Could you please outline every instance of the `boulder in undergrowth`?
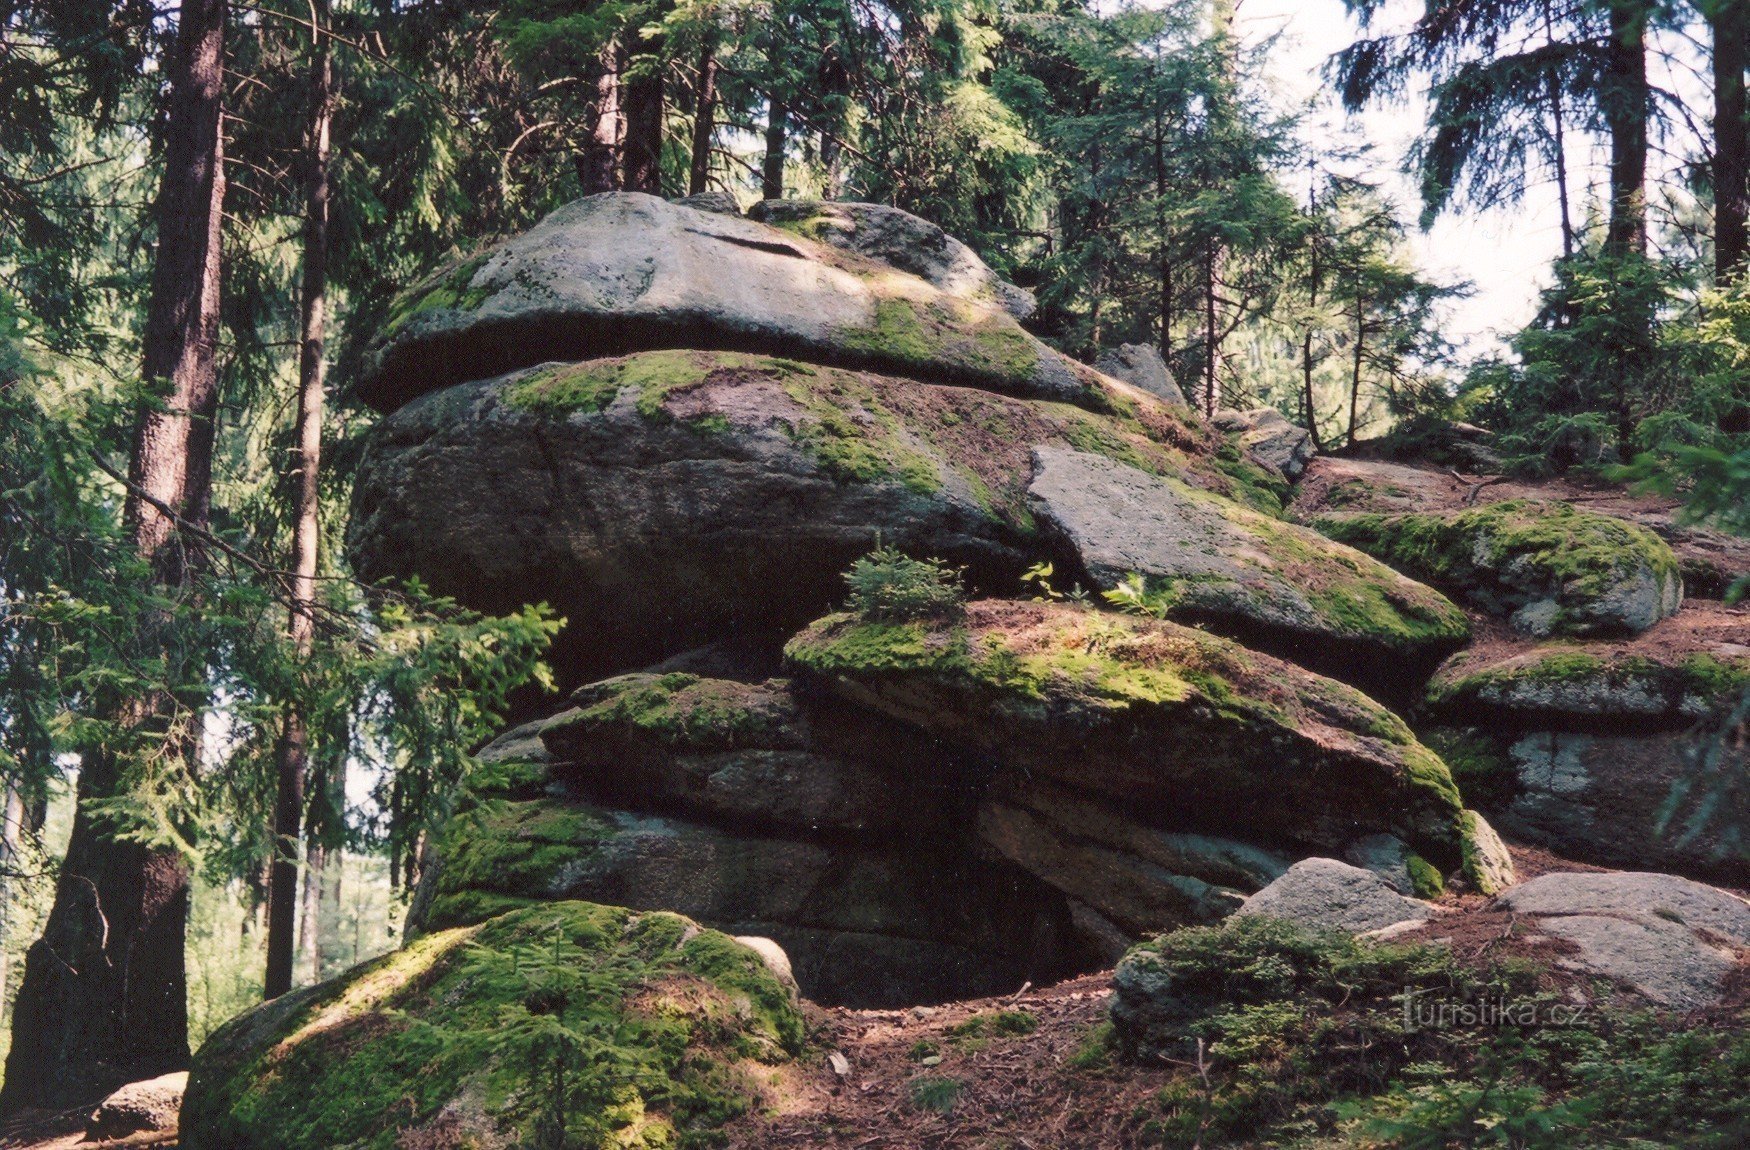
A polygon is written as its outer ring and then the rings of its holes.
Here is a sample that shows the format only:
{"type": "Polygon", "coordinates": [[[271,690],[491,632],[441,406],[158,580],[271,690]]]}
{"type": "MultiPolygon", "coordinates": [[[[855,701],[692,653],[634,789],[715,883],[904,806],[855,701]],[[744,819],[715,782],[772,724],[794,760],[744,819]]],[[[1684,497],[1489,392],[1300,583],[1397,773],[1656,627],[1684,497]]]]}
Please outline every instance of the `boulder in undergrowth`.
{"type": "Polygon", "coordinates": [[[169,1132],[177,1130],[178,1116],[189,1078],[188,1071],[178,1071],[123,1086],[104,1098],[87,1120],[85,1141],[125,1138],[135,1134],[169,1132]]]}
{"type": "Polygon", "coordinates": [[[1232,437],[1246,456],[1290,484],[1298,480],[1316,454],[1310,430],[1290,421],[1273,407],[1219,411],[1212,420],[1216,429],[1232,437]]]}
{"type": "Polygon", "coordinates": [[[1349,547],[1336,544],[1308,528],[1288,523],[1194,488],[1173,476],[1155,476],[1108,457],[1056,446],[1035,447],[1028,499],[1040,528],[1063,542],[1096,588],[1110,591],[1139,576],[1146,605],[1171,619],[1203,625],[1337,677],[1403,685],[1405,665],[1430,667],[1465,641],[1470,628],[1464,613],[1438,592],[1349,547]]]}
{"type": "Polygon", "coordinates": [[[1283,920],[1304,928],[1362,933],[1388,930],[1403,924],[1423,922],[1435,913],[1431,904],[1400,894],[1389,881],[1374,871],[1329,858],[1308,858],[1297,863],[1282,876],[1249,898],[1236,913],[1242,917],[1262,917],[1283,920]]]}
{"type": "Polygon", "coordinates": [[[1322,515],[1314,523],[1328,536],[1363,550],[1413,577],[1446,589],[1477,610],[1510,618],[1516,630],[1532,635],[1633,635],[1679,610],[1684,595],[1679,565],[1669,546],[1646,528],[1563,504],[1514,500],[1449,513],[1365,514],[1322,515]]]}
{"type": "Polygon", "coordinates": [[[1159,350],[1150,344],[1122,344],[1104,352],[1096,362],[1096,369],[1113,378],[1120,380],[1156,396],[1164,402],[1177,406],[1186,406],[1188,402],[1182,390],[1176,382],[1159,350]]]}
{"type": "Polygon", "coordinates": [[[1511,889],[1498,900],[1499,905],[1532,919],[1542,930],[1574,945],[1578,951],[1564,960],[1578,968],[1622,982],[1658,1005],[1688,1010],[1717,1004],[1730,974],[1750,957],[1750,903],[1723,890],[1675,876],[1652,873],[1548,873],[1511,889]]]}
{"type": "Polygon", "coordinates": [[[1055,604],[982,601],[968,604],[963,617],[892,623],[836,614],[792,639],[785,654],[796,673],[848,700],[980,750],[1005,767],[1123,803],[1138,821],[1158,827],[1337,851],[1372,830],[1393,832],[1442,868],[1459,866],[1464,835],[1459,798],[1443,763],[1391,713],[1355,689],[1210,635],[1175,624],[1055,604]]]}
{"type": "Polygon", "coordinates": [[[180,1145],[187,1150],[331,1150],[335,1147],[584,1145],[657,1146],[694,1143],[771,1096],[773,1070],[801,1054],[805,1023],[790,992],[756,952],[678,915],[565,901],[519,911],[473,926],[433,934],[327,982],[283,996],[232,1019],[210,1036],[195,1056],[181,1113],[180,1145]]]}

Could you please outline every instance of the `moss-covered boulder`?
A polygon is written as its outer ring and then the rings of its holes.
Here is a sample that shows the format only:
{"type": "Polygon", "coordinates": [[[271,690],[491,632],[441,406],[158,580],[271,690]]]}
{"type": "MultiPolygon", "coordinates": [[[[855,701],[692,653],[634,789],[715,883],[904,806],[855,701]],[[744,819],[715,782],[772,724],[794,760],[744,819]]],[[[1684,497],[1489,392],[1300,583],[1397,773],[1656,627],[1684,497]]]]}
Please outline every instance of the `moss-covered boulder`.
{"type": "Polygon", "coordinates": [[[562,669],[584,679],[647,665],[672,652],[724,639],[770,635],[773,647],[838,601],[847,565],[880,541],[965,567],[973,586],[1013,594],[1022,571],[1053,553],[1038,534],[1027,496],[1034,444],[1073,447],[1223,493],[1238,493],[1202,433],[1152,401],[1103,416],[1069,404],[1029,402],[973,388],[952,388],[782,359],[727,352],[664,351],[574,364],[555,364],[426,394],[389,417],[370,437],[356,484],[349,545],[357,571],[371,580],[419,577],[430,587],[482,610],[504,611],[545,599],[571,620],[554,653],[562,669]]]}
{"type": "Polygon", "coordinates": [[[1314,522],[1327,535],[1377,557],[1408,574],[1446,589],[1480,611],[1509,617],[1516,629],[1531,635],[1613,635],[1638,633],[1677,611],[1683,600],[1683,586],[1679,566],[1669,546],[1650,530],[1618,519],[1591,513],[1569,504],[1511,500],[1451,513],[1325,515],[1314,522]]]}
{"type": "Polygon", "coordinates": [[[482,251],[403,295],[371,345],[359,395],[380,409],[389,411],[419,394],[556,359],[580,360],[652,349],[690,348],[756,351],[886,371],[925,381],[984,387],[1003,393],[1107,407],[1112,389],[1137,394],[1060,355],[1024,331],[987,284],[983,292],[942,287],[898,267],[809,238],[803,225],[787,230],[739,217],[710,213],[638,193],[608,193],[569,203],[519,235],[482,251]]]}
{"type": "Polygon", "coordinates": [[[705,1144],[727,1121],[772,1099],[784,1065],[803,1050],[803,1020],[790,992],[753,950],[679,916],[569,901],[523,910],[475,926],[432,934],[337,978],[248,1011],[217,1030],[196,1054],[181,1114],[180,1145],[191,1150],[391,1150],[412,1146],[605,1146],[653,1148],[705,1144]]]}
{"type": "Polygon", "coordinates": [[[1338,677],[1401,687],[1417,666],[1430,669],[1469,637],[1469,622],[1461,610],[1440,594],[1355,549],[1336,544],[1311,529],[1276,519],[1168,476],[1156,476],[1106,456],[1060,447],[1036,447],[1029,500],[1040,527],[1073,551],[1083,574],[1096,589],[1111,590],[1134,582],[1137,596],[1168,619],[1202,625],[1338,677]]]}
{"type": "Polygon", "coordinates": [[[1458,867],[1463,836],[1459,798],[1444,764],[1395,715],[1355,689],[1202,632],[1175,624],[1053,604],[983,601],[970,604],[959,618],[902,622],[871,621],[853,615],[830,615],[790,641],[785,653],[795,672],[860,704],[981,749],[1006,767],[1116,802],[1137,821],[1166,829],[1239,837],[1251,842],[1338,851],[1355,838],[1378,831],[1394,833],[1443,867],[1458,867]]]}

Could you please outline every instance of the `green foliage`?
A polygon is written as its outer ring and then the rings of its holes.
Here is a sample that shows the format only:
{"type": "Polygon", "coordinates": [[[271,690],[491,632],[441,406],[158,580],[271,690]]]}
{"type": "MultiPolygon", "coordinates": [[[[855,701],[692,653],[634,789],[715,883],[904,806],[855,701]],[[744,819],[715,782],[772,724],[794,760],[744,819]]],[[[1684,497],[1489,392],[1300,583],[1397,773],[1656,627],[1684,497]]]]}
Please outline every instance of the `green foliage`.
{"type": "Polygon", "coordinates": [[[878,546],[874,551],[854,563],[845,577],[849,589],[848,604],[851,610],[868,620],[896,622],[953,616],[963,607],[964,597],[960,572],[936,559],[915,560],[895,548],[878,546]]]}
{"type": "Polygon", "coordinates": [[[1127,1055],[1169,1058],[1170,1081],[1147,1114],[1159,1145],[1281,1144],[1318,1136],[1318,1145],[1395,1148],[1734,1145],[1747,1128],[1732,1082],[1750,1058],[1750,1038],[1734,1023],[1672,1022],[1604,999],[1578,1011],[1531,965],[1514,959],[1479,962],[1445,948],[1373,943],[1342,934],[1318,934],[1270,920],[1240,919],[1218,927],[1181,930],[1134,949],[1125,961],[1152,985],[1170,989],[1171,1012],[1153,1017],[1146,1032],[1120,1026],[1120,1047],[1127,1055]]]}
{"type": "Polygon", "coordinates": [[[949,1028],[947,1032],[951,1038],[1002,1038],[1023,1037],[1031,1034],[1038,1028],[1038,1018],[1030,1012],[1006,1009],[973,1015],[949,1028]]]}

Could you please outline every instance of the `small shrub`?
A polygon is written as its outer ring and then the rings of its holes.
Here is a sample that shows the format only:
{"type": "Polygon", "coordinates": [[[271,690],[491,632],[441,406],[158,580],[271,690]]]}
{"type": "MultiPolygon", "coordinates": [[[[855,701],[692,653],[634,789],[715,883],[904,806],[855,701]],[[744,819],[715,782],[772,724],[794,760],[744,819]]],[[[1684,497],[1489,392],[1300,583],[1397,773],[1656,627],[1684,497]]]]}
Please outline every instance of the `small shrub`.
{"type": "Polygon", "coordinates": [[[910,1101],[916,1109],[929,1110],[945,1115],[952,1112],[963,1086],[957,1079],[944,1077],[922,1077],[912,1081],[910,1085],[910,1101]]]}
{"type": "Polygon", "coordinates": [[[965,601],[960,572],[938,559],[914,559],[895,548],[878,546],[874,551],[854,563],[845,578],[849,589],[848,604],[853,611],[870,620],[902,621],[949,616],[959,612],[965,601]]]}

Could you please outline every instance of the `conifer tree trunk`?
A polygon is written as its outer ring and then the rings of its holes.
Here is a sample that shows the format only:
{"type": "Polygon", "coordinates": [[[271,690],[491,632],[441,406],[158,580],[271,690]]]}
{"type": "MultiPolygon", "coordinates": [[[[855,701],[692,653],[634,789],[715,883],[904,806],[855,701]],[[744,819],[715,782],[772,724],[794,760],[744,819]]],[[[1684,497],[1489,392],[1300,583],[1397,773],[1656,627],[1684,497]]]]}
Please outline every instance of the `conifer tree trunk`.
{"type": "Polygon", "coordinates": [[[328,883],[326,873],[328,858],[327,849],[312,835],[306,846],[299,905],[295,970],[302,970],[311,984],[321,980],[321,937],[323,929],[323,905],[328,883]]]}
{"type": "MultiPolygon", "coordinates": [[[[332,85],[329,37],[330,0],[312,0],[312,58],[305,162],[307,166],[293,528],[291,602],[289,606],[287,638],[298,663],[307,662],[314,648],[316,581],[319,557],[320,455],[324,403],[332,85]]],[[[298,906],[298,857],[310,747],[309,723],[302,698],[295,695],[288,703],[276,752],[277,790],[274,819],[274,852],[270,871],[265,998],[271,999],[291,989],[294,970],[294,944],[298,906]]]]}
{"type": "Polygon", "coordinates": [[[662,195],[661,166],[664,120],[664,91],[660,40],[651,40],[648,45],[647,57],[624,86],[625,124],[623,155],[625,190],[662,195]]]}
{"type": "Polygon", "coordinates": [[[769,98],[768,118],[765,136],[765,149],[762,167],[762,198],[769,200],[782,199],[784,191],[783,181],[785,152],[788,135],[788,107],[785,101],[774,95],[769,98]]]}
{"type": "Polygon", "coordinates": [[[1610,39],[1605,75],[1600,92],[1603,114],[1611,136],[1609,217],[1605,250],[1614,255],[1645,254],[1647,241],[1645,185],[1648,154],[1648,120],[1649,98],[1645,36],[1648,13],[1647,0],[1609,0],[1610,39]]]}
{"type": "Polygon", "coordinates": [[[620,79],[624,64],[624,52],[616,41],[603,50],[600,60],[600,72],[596,80],[595,120],[588,143],[577,159],[577,167],[583,196],[618,190],[620,186],[620,157],[622,148],[623,124],[620,97],[620,79]]]}
{"type": "MultiPolygon", "coordinates": [[[[185,1066],[188,1057],[185,946],[189,893],[186,865],[171,851],[116,839],[113,826],[94,817],[93,803],[115,795],[124,764],[111,753],[92,752],[82,760],[72,835],[44,935],[31,948],[16,1005],[0,1111],[80,1103],[123,1082],[185,1066]]],[[[177,39],[167,72],[169,99],[163,175],[156,204],[157,247],[143,347],[143,375],[154,398],[142,407],[133,442],[124,520],[131,543],[168,599],[187,595],[198,556],[166,510],[199,528],[208,518],[218,391],[216,367],[223,192],[222,101],[226,0],[184,0],[179,10],[177,39]]],[[[164,758],[190,760],[197,748],[186,705],[170,691],[190,680],[189,665],[200,656],[179,649],[173,614],[154,608],[138,621],[132,638],[143,661],[164,660],[165,686],[101,704],[103,714],[124,731],[157,743],[164,758]]]]}
{"type": "Polygon", "coordinates": [[[689,178],[689,195],[698,195],[708,190],[708,185],[716,106],[716,79],[718,68],[714,42],[708,37],[701,48],[696,91],[689,178]]]}
{"type": "Polygon", "coordinates": [[[1709,16],[1713,34],[1714,108],[1714,135],[1713,178],[1715,193],[1715,271],[1717,284],[1728,284],[1739,276],[1750,244],[1750,124],[1747,120],[1745,74],[1750,62],[1750,3],[1745,0],[1713,0],[1709,16]]]}

